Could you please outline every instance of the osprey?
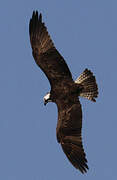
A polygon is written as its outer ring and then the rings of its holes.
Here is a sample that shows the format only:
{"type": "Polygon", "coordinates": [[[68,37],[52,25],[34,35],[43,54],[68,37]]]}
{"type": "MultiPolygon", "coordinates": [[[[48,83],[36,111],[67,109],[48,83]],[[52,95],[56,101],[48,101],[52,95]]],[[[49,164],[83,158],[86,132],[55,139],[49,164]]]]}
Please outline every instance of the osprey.
{"type": "Polygon", "coordinates": [[[86,156],[83,148],[82,141],[81,133],[82,125],[82,111],[80,102],[78,97],[81,96],[95,102],[95,99],[98,95],[98,89],[95,77],[91,71],[86,68],[83,73],[74,81],[72,77],[71,73],[64,59],[55,47],[52,41],[45,25],[42,21],[42,17],[41,13],[38,17],[38,12],[34,11],[31,20],[30,18],[29,28],[30,40],[32,49],[32,53],[35,60],[37,64],[42,70],[45,74],[50,82],[51,88],[50,92],[46,94],[44,98],[44,102],[45,106],[48,102],[55,102],[58,108],[58,121],[56,131],[57,140],[61,145],[63,150],[67,157],[74,167],[78,169],[83,173],[87,172],[88,167],[87,162],[86,156]]]}

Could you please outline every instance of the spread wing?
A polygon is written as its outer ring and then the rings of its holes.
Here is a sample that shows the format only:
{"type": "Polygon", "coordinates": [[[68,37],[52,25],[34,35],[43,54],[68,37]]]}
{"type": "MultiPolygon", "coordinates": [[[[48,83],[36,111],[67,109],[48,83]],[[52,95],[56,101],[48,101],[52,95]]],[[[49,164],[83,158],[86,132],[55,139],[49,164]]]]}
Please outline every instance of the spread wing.
{"type": "Polygon", "coordinates": [[[37,12],[33,12],[32,18],[30,19],[29,28],[30,39],[32,50],[33,56],[38,66],[43,70],[47,77],[50,82],[51,85],[53,85],[55,81],[57,82],[60,80],[67,79],[72,80],[72,76],[70,71],[65,61],[58,51],[56,49],[48,33],[47,29],[42,21],[42,15],[38,16],[38,12],[36,11],[37,12]]]}
{"type": "Polygon", "coordinates": [[[87,172],[87,168],[88,169],[86,156],[83,148],[82,141],[81,133],[82,123],[82,113],[81,106],[79,100],[75,100],[77,101],[71,103],[69,102],[65,103],[69,106],[66,107],[65,108],[63,103],[64,102],[56,104],[58,105],[58,116],[57,133],[57,137],[58,141],[61,145],[63,150],[67,157],[74,167],[78,169],[83,173],[87,172]]]}

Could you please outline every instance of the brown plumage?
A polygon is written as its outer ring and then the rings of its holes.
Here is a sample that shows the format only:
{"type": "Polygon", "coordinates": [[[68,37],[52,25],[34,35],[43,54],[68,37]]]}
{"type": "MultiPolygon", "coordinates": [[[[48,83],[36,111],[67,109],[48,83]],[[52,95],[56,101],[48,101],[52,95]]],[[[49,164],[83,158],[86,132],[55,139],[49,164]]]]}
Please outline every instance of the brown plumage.
{"type": "Polygon", "coordinates": [[[90,70],[86,69],[79,77],[76,81],[73,80],[71,73],[64,59],[57,50],[54,45],[47,31],[47,29],[42,21],[42,15],[38,16],[38,11],[34,12],[30,21],[29,28],[30,40],[32,49],[32,53],[35,60],[37,64],[43,71],[46,75],[51,85],[51,91],[44,98],[45,105],[48,101],[56,102],[58,109],[58,121],[56,130],[57,140],[61,145],[63,150],[67,157],[74,167],[78,169],[84,174],[88,169],[86,156],[83,148],[82,141],[81,133],[82,125],[82,114],[81,105],[78,96],[84,97],[94,102],[98,94],[98,89],[95,78],[93,74],[90,70]]]}

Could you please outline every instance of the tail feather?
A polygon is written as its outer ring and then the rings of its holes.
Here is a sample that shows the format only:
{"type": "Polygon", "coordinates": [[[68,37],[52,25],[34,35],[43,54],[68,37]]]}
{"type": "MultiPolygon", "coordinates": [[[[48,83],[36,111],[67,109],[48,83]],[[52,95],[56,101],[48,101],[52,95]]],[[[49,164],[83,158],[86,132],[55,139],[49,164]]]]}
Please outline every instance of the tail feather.
{"type": "Polygon", "coordinates": [[[87,69],[84,69],[86,70],[82,73],[81,74],[76,80],[75,83],[76,83],[82,86],[83,87],[81,92],[80,95],[82,97],[84,97],[90,100],[95,102],[96,101],[95,98],[97,98],[98,94],[98,88],[95,77],[91,71],[87,69]]]}

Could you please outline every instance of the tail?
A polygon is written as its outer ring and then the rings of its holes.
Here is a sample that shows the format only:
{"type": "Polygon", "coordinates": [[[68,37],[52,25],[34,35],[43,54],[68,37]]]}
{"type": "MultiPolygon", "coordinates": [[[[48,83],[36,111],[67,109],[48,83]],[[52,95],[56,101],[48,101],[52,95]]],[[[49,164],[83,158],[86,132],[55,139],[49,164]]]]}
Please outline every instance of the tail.
{"type": "Polygon", "coordinates": [[[81,97],[84,97],[92,101],[96,102],[95,98],[99,97],[98,96],[98,88],[95,77],[91,71],[87,69],[86,68],[82,74],[81,72],[81,75],[76,79],[75,83],[76,83],[82,86],[83,88],[80,94],[81,97]]]}

